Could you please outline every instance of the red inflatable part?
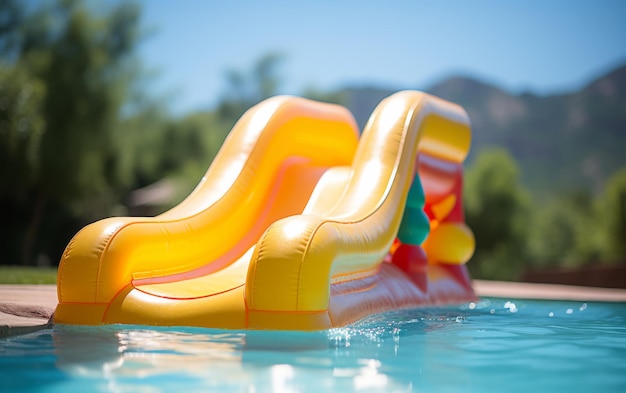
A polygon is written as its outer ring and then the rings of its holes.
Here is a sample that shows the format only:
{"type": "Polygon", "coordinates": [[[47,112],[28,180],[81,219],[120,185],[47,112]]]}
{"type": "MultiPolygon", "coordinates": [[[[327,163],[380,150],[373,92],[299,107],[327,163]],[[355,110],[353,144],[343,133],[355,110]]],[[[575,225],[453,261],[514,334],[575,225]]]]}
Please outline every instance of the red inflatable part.
{"type": "Polygon", "coordinates": [[[395,251],[392,257],[392,263],[409,276],[412,280],[420,289],[423,293],[427,291],[427,269],[428,263],[426,254],[422,247],[408,244],[400,244],[395,251]]]}

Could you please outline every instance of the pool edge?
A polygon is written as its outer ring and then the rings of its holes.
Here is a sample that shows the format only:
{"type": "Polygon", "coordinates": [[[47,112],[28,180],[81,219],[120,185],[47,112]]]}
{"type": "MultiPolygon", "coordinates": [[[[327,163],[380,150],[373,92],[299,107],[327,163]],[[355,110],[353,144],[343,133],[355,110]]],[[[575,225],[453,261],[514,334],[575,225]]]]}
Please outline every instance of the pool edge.
{"type": "Polygon", "coordinates": [[[557,284],[531,283],[521,282],[496,281],[482,280],[473,280],[473,287],[479,297],[493,297],[506,298],[548,300],[563,300],[609,302],[626,302],[626,289],[594,287],[557,284]]]}
{"type": "MultiPolygon", "coordinates": [[[[0,285],[0,339],[26,334],[51,327],[50,319],[57,305],[56,285],[0,285]]],[[[477,297],[491,297],[521,299],[566,300],[608,302],[626,302],[626,289],[621,289],[553,284],[545,284],[480,280],[474,279],[473,284],[477,297]]]]}

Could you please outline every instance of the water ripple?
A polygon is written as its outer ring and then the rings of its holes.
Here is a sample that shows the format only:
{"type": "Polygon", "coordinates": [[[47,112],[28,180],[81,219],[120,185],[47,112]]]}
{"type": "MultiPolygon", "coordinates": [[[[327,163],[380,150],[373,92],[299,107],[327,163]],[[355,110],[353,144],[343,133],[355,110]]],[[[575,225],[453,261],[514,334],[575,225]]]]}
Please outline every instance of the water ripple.
{"type": "Polygon", "coordinates": [[[24,336],[0,340],[0,391],[5,392],[67,392],[75,391],[130,392],[207,391],[230,392],[357,392],[464,391],[468,392],[499,391],[526,392],[530,390],[579,392],[596,391],[623,391],[626,384],[626,304],[530,301],[489,298],[455,307],[403,310],[373,316],[348,327],[319,332],[244,331],[134,326],[77,327],[61,326],[24,336]]]}

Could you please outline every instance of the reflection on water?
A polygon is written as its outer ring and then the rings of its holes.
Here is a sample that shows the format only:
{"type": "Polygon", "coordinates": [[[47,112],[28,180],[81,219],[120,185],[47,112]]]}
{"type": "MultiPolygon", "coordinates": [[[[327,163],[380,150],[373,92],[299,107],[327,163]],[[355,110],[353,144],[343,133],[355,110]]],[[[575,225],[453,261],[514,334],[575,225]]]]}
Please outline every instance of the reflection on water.
{"type": "Polygon", "coordinates": [[[318,332],[238,331],[191,328],[158,328],[120,325],[97,327],[60,326],[30,335],[0,341],[0,391],[60,391],[152,392],[171,391],[263,392],[340,391],[376,392],[504,390],[526,392],[536,386],[555,390],[584,391],[583,387],[609,390],[626,386],[626,367],[622,364],[626,349],[626,306],[582,303],[527,302],[488,299],[459,307],[399,311],[375,316],[349,327],[318,332]]]}

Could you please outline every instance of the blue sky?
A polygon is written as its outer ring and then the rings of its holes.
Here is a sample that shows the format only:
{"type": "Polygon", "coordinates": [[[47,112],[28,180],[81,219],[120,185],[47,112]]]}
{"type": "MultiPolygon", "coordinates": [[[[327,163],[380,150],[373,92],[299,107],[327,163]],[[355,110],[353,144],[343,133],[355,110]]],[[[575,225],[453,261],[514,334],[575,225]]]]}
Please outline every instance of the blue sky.
{"type": "Polygon", "coordinates": [[[499,85],[512,92],[530,90],[540,94],[549,94],[577,89],[596,76],[626,62],[626,1],[591,0],[461,1],[414,0],[358,1],[263,1],[141,0],[144,28],[151,32],[140,46],[140,55],[145,67],[156,73],[151,85],[154,94],[176,93],[170,103],[175,112],[209,108],[218,101],[225,89],[225,72],[229,69],[248,71],[259,57],[270,52],[280,52],[286,57],[280,69],[283,80],[279,93],[300,95],[306,87],[328,90],[348,85],[373,85],[400,89],[425,88],[450,75],[468,75],[499,85]]]}

